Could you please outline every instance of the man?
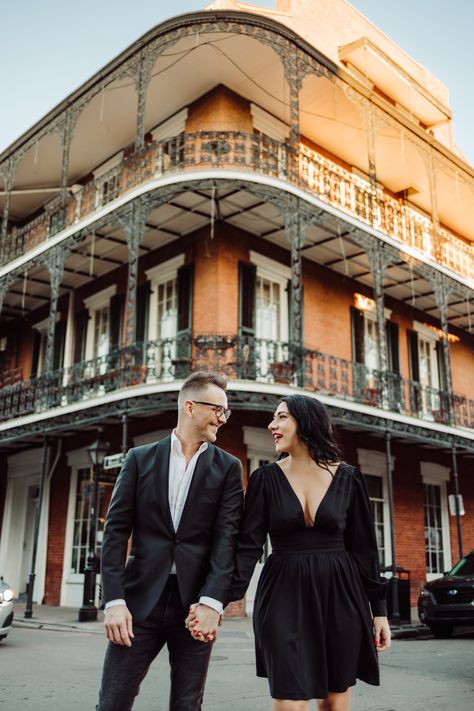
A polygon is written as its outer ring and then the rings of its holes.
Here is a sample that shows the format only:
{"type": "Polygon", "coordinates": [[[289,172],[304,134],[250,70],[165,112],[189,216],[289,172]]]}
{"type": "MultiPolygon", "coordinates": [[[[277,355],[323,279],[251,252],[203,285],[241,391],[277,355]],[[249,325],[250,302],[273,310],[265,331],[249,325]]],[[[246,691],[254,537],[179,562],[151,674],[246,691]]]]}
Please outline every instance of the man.
{"type": "Polygon", "coordinates": [[[102,578],[106,633],[109,643],[105,658],[98,711],[129,711],[149,666],[166,643],[168,649],[171,669],[170,711],[200,711],[212,643],[216,636],[223,602],[228,600],[234,561],[234,551],[243,505],[242,468],[239,460],[214,445],[218,431],[230,415],[227,402],[225,378],[217,374],[196,371],[185,381],[179,393],[177,426],[171,435],[156,443],[135,448],[129,451],[115,486],[105,524],[102,552],[102,578]],[[193,622],[198,630],[190,634],[184,624],[191,604],[193,607],[193,622]],[[127,543],[132,534],[130,553],[126,564],[127,543]]]}

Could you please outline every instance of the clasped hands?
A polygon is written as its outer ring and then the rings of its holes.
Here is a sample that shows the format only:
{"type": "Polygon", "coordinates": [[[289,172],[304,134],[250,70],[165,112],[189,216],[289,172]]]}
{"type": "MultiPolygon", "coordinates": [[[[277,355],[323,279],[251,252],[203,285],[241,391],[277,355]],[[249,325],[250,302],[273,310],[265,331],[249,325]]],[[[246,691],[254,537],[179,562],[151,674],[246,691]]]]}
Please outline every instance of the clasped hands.
{"type": "Polygon", "coordinates": [[[185,626],[189,631],[193,638],[206,643],[216,640],[218,635],[218,628],[221,623],[221,617],[217,611],[204,604],[200,603],[191,605],[188,616],[185,621],[185,626]]]}

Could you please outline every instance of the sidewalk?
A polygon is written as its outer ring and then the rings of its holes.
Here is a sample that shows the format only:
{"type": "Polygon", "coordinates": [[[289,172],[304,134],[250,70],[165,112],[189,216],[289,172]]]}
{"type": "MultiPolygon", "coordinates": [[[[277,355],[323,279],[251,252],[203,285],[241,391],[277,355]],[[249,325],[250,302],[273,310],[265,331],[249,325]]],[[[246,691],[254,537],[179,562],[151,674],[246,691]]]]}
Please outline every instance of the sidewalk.
{"type": "MultiPolygon", "coordinates": [[[[13,626],[32,629],[47,629],[53,631],[67,631],[84,632],[104,635],[103,620],[103,612],[99,610],[97,621],[93,622],[78,622],[78,608],[37,605],[33,605],[33,615],[31,619],[24,619],[25,603],[15,603],[13,626]]],[[[418,623],[395,626],[391,626],[393,639],[406,639],[432,635],[427,627],[418,623]]],[[[249,633],[249,637],[253,637],[252,628],[252,621],[250,617],[243,618],[227,617],[225,621],[225,626],[222,631],[231,625],[249,633]]]]}

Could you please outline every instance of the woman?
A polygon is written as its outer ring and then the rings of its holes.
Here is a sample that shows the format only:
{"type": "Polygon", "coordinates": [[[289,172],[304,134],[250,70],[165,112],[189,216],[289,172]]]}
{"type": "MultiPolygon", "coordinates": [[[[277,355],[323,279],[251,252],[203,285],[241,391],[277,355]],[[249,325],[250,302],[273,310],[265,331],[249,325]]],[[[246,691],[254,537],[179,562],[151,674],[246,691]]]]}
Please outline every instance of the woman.
{"type": "Polygon", "coordinates": [[[258,585],[254,607],[254,625],[258,676],[268,677],[273,701],[273,711],[304,711],[309,709],[308,699],[318,699],[319,711],[349,711],[351,688],[358,678],[374,685],[379,685],[377,652],[390,647],[390,631],[386,616],[385,595],[386,581],[380,579],[375,535],[368,497],[362,475],[356,468],[341,461],[329,416],[324,406],[315,399],[301,395],[293,395],[282,399],[269,426],[279,458],[278,462],[262,466],[251,475],[246,493],[245,512],[238,545],[233,586],[233,599],[241,599],[244,595],[269,532],[273,551],[265,564],[258,585]]]}

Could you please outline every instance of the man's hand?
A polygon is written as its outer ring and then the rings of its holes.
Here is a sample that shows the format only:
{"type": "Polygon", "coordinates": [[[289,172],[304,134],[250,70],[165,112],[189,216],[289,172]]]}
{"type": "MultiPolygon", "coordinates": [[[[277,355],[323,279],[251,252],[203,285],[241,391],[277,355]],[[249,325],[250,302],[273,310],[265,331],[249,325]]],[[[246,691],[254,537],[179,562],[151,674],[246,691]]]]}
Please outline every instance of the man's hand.
{"type": "Polygon", "coordinates": [[[114,605],[106,609],[104,618],[105,634],[108,640],[119,645],[131,647],[134,635],[133,632],[132,617],[126,605],[121,604],[114,605]]]}
{"type": "Polygon", "coordinates": [[[380,652],[384,651],[390,648],[391,644],[391,634],[388,622],[387,617],[383,616],[377,616],[373,618],[374,636],[374,643],[377,651],[380,652]]]}
{"type": "Polygon", "coordinates": [[[220,624],[220,616],[218,612],[212,608],[201,603],[196,605],[192,605],[188,616],[185,621],[185,625],[189,630],[191,634],[194,638],[204,642],[214,641],[217,639],[218,627],[220,624]]]}

